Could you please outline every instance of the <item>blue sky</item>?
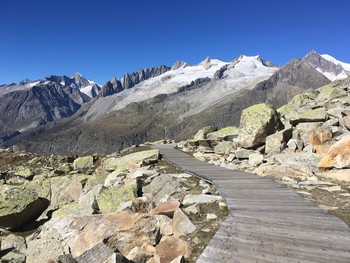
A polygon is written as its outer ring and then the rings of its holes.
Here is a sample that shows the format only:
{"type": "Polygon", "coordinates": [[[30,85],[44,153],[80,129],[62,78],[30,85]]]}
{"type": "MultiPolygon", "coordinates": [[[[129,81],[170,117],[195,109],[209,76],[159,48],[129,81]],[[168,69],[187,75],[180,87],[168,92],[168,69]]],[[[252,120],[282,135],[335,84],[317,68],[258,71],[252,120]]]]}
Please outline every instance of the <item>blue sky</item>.
{"type": "Polygon", "coordinates": [[[114,76],[120,78],[124,73],[136,71],[141,68],[157,66],[164,64],[170,66],[177,60],[182,60],[195,65],[207,56],[227,61],[232,60],[241,54],[250,55],[258,55],[279,65],[283,65],[293,58],[300,58],[313,49],[322,54],[327,53],[342,61],[350,63],[350,1],[344,0],[187,0],[168,1],[117,0],[0,0],[0,84],[18,82],[25,78],[35,80],[51,75],[71,75],[78,72],[102,85],[114,76]]]}

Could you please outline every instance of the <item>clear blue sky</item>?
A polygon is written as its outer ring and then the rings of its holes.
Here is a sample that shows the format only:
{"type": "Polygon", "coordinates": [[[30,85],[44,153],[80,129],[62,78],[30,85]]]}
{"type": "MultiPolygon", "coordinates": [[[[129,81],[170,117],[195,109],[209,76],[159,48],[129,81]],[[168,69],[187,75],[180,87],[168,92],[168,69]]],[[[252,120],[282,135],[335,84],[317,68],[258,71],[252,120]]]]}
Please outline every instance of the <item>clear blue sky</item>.
{"type": "Polygon", "coordinates": [[[115,76],[119,79],[123,74],[143,68],[165,64],[170,66],[177,60],[184,60],[191,64],[196,64],[207,56],[227,61],[235,58],[241,54],[252,55],[260,55],[278,65],[283,65],[293,58],[301,58],[311,50],[329,54],[345,62],[350,62],[350,1],[346,0],[178,0],[174,1],[160,0],[35,0],[0,0],[0,84],[18,82],[25,78],[35,80],[51,75],[71,75],[77,71],[101,84],[115,76]]]}

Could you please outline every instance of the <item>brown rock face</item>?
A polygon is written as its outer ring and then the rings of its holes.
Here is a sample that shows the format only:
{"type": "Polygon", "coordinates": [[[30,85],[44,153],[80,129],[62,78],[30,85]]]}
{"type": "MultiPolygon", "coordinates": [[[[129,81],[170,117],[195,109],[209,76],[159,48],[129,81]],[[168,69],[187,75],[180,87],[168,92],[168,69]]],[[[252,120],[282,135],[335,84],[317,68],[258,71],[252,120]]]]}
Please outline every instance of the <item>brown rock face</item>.
{"type": "Polygon", "coordinates": [[[162,214],[168,216],[172,218],[174,214],[175,211],[180,207],[180,203],[178,200],[174,199],[161,204],[160,204],[153,209],[152,210],[151,212],[154,214],[162,214]]]}
{"type": "Polygon", "coordinates": [[[156,253],[159,257],[160,261],[160,263],[169,263],[180,256],[188,257],[189,253],[190,253],[190,249],[185,241],[182,240],[173,236],[169,237],[163,237],[159,244],[156,247],[156,253]]]}
{"type": "Polygon", "coordinates": [[[346,136],[337,142],[333,145],[332,145],[327,153],[321,160],[319,164],[319,168],[329,168],[333,167],[338,168],[344,168],[350,165],[350,136],[346,136]]]}

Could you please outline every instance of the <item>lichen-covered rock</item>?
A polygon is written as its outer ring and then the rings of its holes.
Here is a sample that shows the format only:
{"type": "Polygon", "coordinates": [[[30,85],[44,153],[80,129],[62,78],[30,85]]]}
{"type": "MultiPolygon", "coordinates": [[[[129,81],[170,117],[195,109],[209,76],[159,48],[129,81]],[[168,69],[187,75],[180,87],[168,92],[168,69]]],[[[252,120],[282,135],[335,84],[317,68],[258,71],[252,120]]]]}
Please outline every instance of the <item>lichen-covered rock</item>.
{"type": "Polygon", "coordinates": [[[36,192],[27,189],[15,188],[10,188],[3,192],[0,196],[0,227],[8,229],[15,229],[20,227],[27,223],[31,222],[40,216],[44,210],[48,207],[49,203],[48,199],[40,198],[36,192]]]}
{"type": "Polygon", "coordinates": [[[104,188],[100,194],[96,199],[97,199],[98,206],[101,212],[104,213],[114,212],[118,210],[120,204],[123,202],[134,199],[137,195],[137,186],[135,181],[135,184],[131,184],[127,186],[113,186],[109,188],[104,188]]]}
{"type": "Polygon", "coordinates": [[[303,93],[305,94],[300,94],[295,96],[288,104],[284,105],[277,110],[278,113],[288,119],[293,116],[297,114],[298,110],[300,110],[300,108],[305,106],[311,102],[313,102],[314,101],[316,97],[314,94],[310,93],[303,93]]]}
{"type": "Polygon", "coordinates": [[[0,246],[2,251],[6,251],[9,249],[10,251],[1,256],[1,260],[5,262],[22,263],[26,262],[26,256],[27,248],[25,240],[23,237],[14,235],[15,234],[10,234],[2,239],[1,241],[0,239],[1,246],[0,246]]]}
{"type": "Polygon", "coordinates": [[[218,129],[215,128],[210,126],[207,126],[198,131],[194,137],[194,140],[200,140],[207,139],[207,134],[214,132],[218,129]]]}
{"type": "Polygon", "coordinates": [[[219,142],[214,148],[214,149],[215,154],[230,154],[230,152],[236,149],[236,148],[233,142],[225,141],[221,141],[223,142],[219,142]]]}
{"type": "Polygon", "coordinates": [[[346,136],[331,146],[329,150],[325,156],[323,156],[319,164],[319,168],[329,168],[333,167],[338,168],[344,168],[350,166],[350,136],[346,136]]]}
{"type": "Polygon", "coordinates": [[[266,138],[265,151],[266,154],[273,152],[279,153],[284,150],[285,147],[286,149],[286,145],[289,140],[292,136],[292,129],[288,128],[290,129],[285,129],[281,131],[275,133],[271,135],[270,135],[266,138]]]}
{"type": "Polygon", "coordinates": [[[149,164],[151,164],[157,162],[159,158],[159,151],[157,150],[146,150],[148,151],[143,151],[129,154],[125,156],[121,157],[110,157],[103,161],[103,166],[108,170],[112,171],[116,170],[121,171],[127,170],[133,168],[135,168],[149,164]]]}
{"type": "Polygon", "coordinates": [[[309,110],[308,111],[301,113],[296,116],[291,118],[290,121],[290,123],[294,126],[302,122],[323,122],[328,119],[327,118],[326,110],[323,108],[319,108],[315,109],[309,110]]]}
{"type": "Polygon", "coordinates": [[[347,92],[342,89],[338,87],[334,87],[330,85],[327,85],[322,87],[317,89],[317,90],[319,93],[317,97],[317,100],[320,101],[326,101],[331,100],[335,98],[340,97],[347,96],[347,92]]]}
{"type": "Polygon", "coordinates": [[[227,127],[226,127],[214,132],[208,133],[207,136],[208,139],[217,140],[223,140],[231,138],[238,135],[240,132],[238,127],[233,126],[229,126],[227,127]]]}
{"type": "Polygon", "coordinates": [[[57,177],[51,178],[51,207],[54,208],[58,208],[60,205],[69,203],[73,201],[77,201],[79,198],[82,192],[82,186],[81,182],[77,179],[71,176],[64,176],[60,177],[57,177]]]}
{"type": "Polygon", "coordinates": [[[250,107],[242,111],[241,119],[240,124],[241,133],[238,138],[238,143],[241,147],[246,148],[255,148],[260,146],[264,144],[267,136],[274,133],[279,130],[283,128],[283,124],[281,122],[275,109],[273,109],[270,105],[262,103],[250,107]]]}
{"type": "Polygon", "coordinates": [[[74,169],[76,170],[85,168],[89,168],[93,167],[94,161],[94,160],[93,156],[83,156],[85,157],[80,157],[74,160],[73,165],[74,169]]]}
{"type": "Polygon", "coordinates": [[[34,175],[34,174],[33,170],[28,167],[22,167],[20,168],[14,173],[18,176],[22,177],[26,179],[29,179],[33,177],[34,175]]]}

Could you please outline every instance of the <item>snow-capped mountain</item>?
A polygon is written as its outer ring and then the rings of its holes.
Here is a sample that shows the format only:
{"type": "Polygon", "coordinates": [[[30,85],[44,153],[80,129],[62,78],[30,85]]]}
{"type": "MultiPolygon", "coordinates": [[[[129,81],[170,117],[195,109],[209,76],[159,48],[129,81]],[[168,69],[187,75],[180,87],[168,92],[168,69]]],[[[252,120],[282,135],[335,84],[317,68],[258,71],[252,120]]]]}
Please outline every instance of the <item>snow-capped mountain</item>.
{"type": "Polygon", "coordinates": [[[329,80],[333,81],[338,79],[342,79],[346,78],[350,76],[350,64],[342,62],[327,54],[320,55],[315,51],[311,51],[302,59],[306,61],[318,71],[326,76],[329,80]]]}
{"type": "Polygon", "coordinates": [[[178,92],[183,89],[187,89],[196,84],[206,82],[211,82],[191,97],[187,98],[193,105],[197,105],[186,114],[191,114],[216,101],[243,88],[252,88],[256,83],[269,77],[278,70],[278,67],[273,66],[268,62],[263,61],[259,56],[246,56],[242,55],[228,63],[220,60],[207,58],[198,64],[191,66],[184,62],[176,62],[172,68],[160,75],[141,82],[132,89],[126,89],[116,94],[97,100],[92,106],[86,115],[86,119],[94,118],[123,108],[131,103],[143,101],[162,94],[169,94],[178,92]],[[205,96],[205,101],[201,96],[205,96]]]}

